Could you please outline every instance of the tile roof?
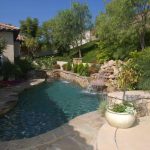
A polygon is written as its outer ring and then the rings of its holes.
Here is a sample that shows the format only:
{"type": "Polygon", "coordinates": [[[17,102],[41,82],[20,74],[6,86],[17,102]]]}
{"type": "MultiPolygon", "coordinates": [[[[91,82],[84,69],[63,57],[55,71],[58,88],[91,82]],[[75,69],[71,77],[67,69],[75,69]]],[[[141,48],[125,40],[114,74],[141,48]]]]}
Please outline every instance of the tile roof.
{"type": "Polygon", "coordinates": [[[0,24],[0,30],[3,30],[14,31],[21,30],[17,27],[12,25],[1,23],[0,24]]]}

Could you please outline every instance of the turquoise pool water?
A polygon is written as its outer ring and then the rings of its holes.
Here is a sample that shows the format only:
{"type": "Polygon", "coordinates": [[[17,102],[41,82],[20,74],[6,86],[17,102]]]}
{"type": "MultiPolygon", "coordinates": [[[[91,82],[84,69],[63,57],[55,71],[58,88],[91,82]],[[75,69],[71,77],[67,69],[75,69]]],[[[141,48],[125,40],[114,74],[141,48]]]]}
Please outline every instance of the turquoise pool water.
{"type": "Polygon", "coordinates": [[[92,111],[96,110],[99,104],[98,96],[95,94],[91,94],[85,91],[80,87],[74,84],[59,80],[51,83],[44,83],[40,85],[33,88],[27,90],[20,94],[20,99],[18,104],[11,112],[7,113],[4,117],[0,118],[0,140],[4,141],[5,140],[11,140],[16,139],[27,138],[32,137],[51,130],[67,122],[73,118],[79,115],[92,111]]]}

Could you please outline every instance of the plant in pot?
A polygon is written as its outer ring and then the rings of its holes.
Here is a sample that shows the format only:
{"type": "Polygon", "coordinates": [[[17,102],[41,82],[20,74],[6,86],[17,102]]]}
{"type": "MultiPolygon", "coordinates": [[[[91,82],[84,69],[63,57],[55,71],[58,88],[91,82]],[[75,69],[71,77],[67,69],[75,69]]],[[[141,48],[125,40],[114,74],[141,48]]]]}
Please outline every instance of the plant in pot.
{"type": "Polygon", "coordinates": [[[125,99],[125,94],[126,90],[128,90],[136,84],[138,80],[138,78],[136,70],[130,61],[129,61],[125,64],[123,65],[118,77],[118,82],[120,87],[123,91],[123,98],[121,102],[119,103],[115,103],[111,105],[107,105],[106,111],[105,114],[106,119],[110,125],[115,126],[113,127],[123,128],[127,128],[132,127],[136,119],[136,110],[132,101],[130,102],[126,100],[125,99]]]}

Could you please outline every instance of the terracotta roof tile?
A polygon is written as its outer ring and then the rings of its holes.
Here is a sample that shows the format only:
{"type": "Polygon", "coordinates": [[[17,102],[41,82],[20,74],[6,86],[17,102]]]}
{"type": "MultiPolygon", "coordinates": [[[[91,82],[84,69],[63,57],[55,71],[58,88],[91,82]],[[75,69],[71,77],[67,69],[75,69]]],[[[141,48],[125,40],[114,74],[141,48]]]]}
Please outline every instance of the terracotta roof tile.
{"type": "Polygon", "coordinates": [[[15,26],[2,23],[0,23],[0,30],[7,30],[12,31],[21,30],[19,28],[15,26]]]}

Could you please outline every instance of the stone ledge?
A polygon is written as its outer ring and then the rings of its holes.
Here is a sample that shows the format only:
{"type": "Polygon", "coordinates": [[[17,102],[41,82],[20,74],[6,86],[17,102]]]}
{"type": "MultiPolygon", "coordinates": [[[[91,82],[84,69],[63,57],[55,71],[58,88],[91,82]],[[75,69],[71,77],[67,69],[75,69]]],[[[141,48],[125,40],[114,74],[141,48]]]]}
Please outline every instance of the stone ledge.
{"type": "MultiPolygon", "coordinates": [[[[144,91],[138,90],[136,91],[127,91],[126,90],[125,95],[131,97],[129,96],[134,97],[138,99],[149,99],[150,101],[150,91],[144,91]]],[[[123,98],[123,92],[119,91],[115,92],[108,93],[108,97],[117,98],[115,99],[122,100],[123,98]]]]}
{"type": "Polygon", "coordinates": [[[4,88],[0,89],[0,96],[2,99],[0,101],[0,116],[4,115],[5,114],[13,108],[14,108],[18,101],[18,97],[19,93],[26,89],[39,84],[45,81],[45,79],[31,79],[33,80],[29,80],[18,85],[4,88]]]}

